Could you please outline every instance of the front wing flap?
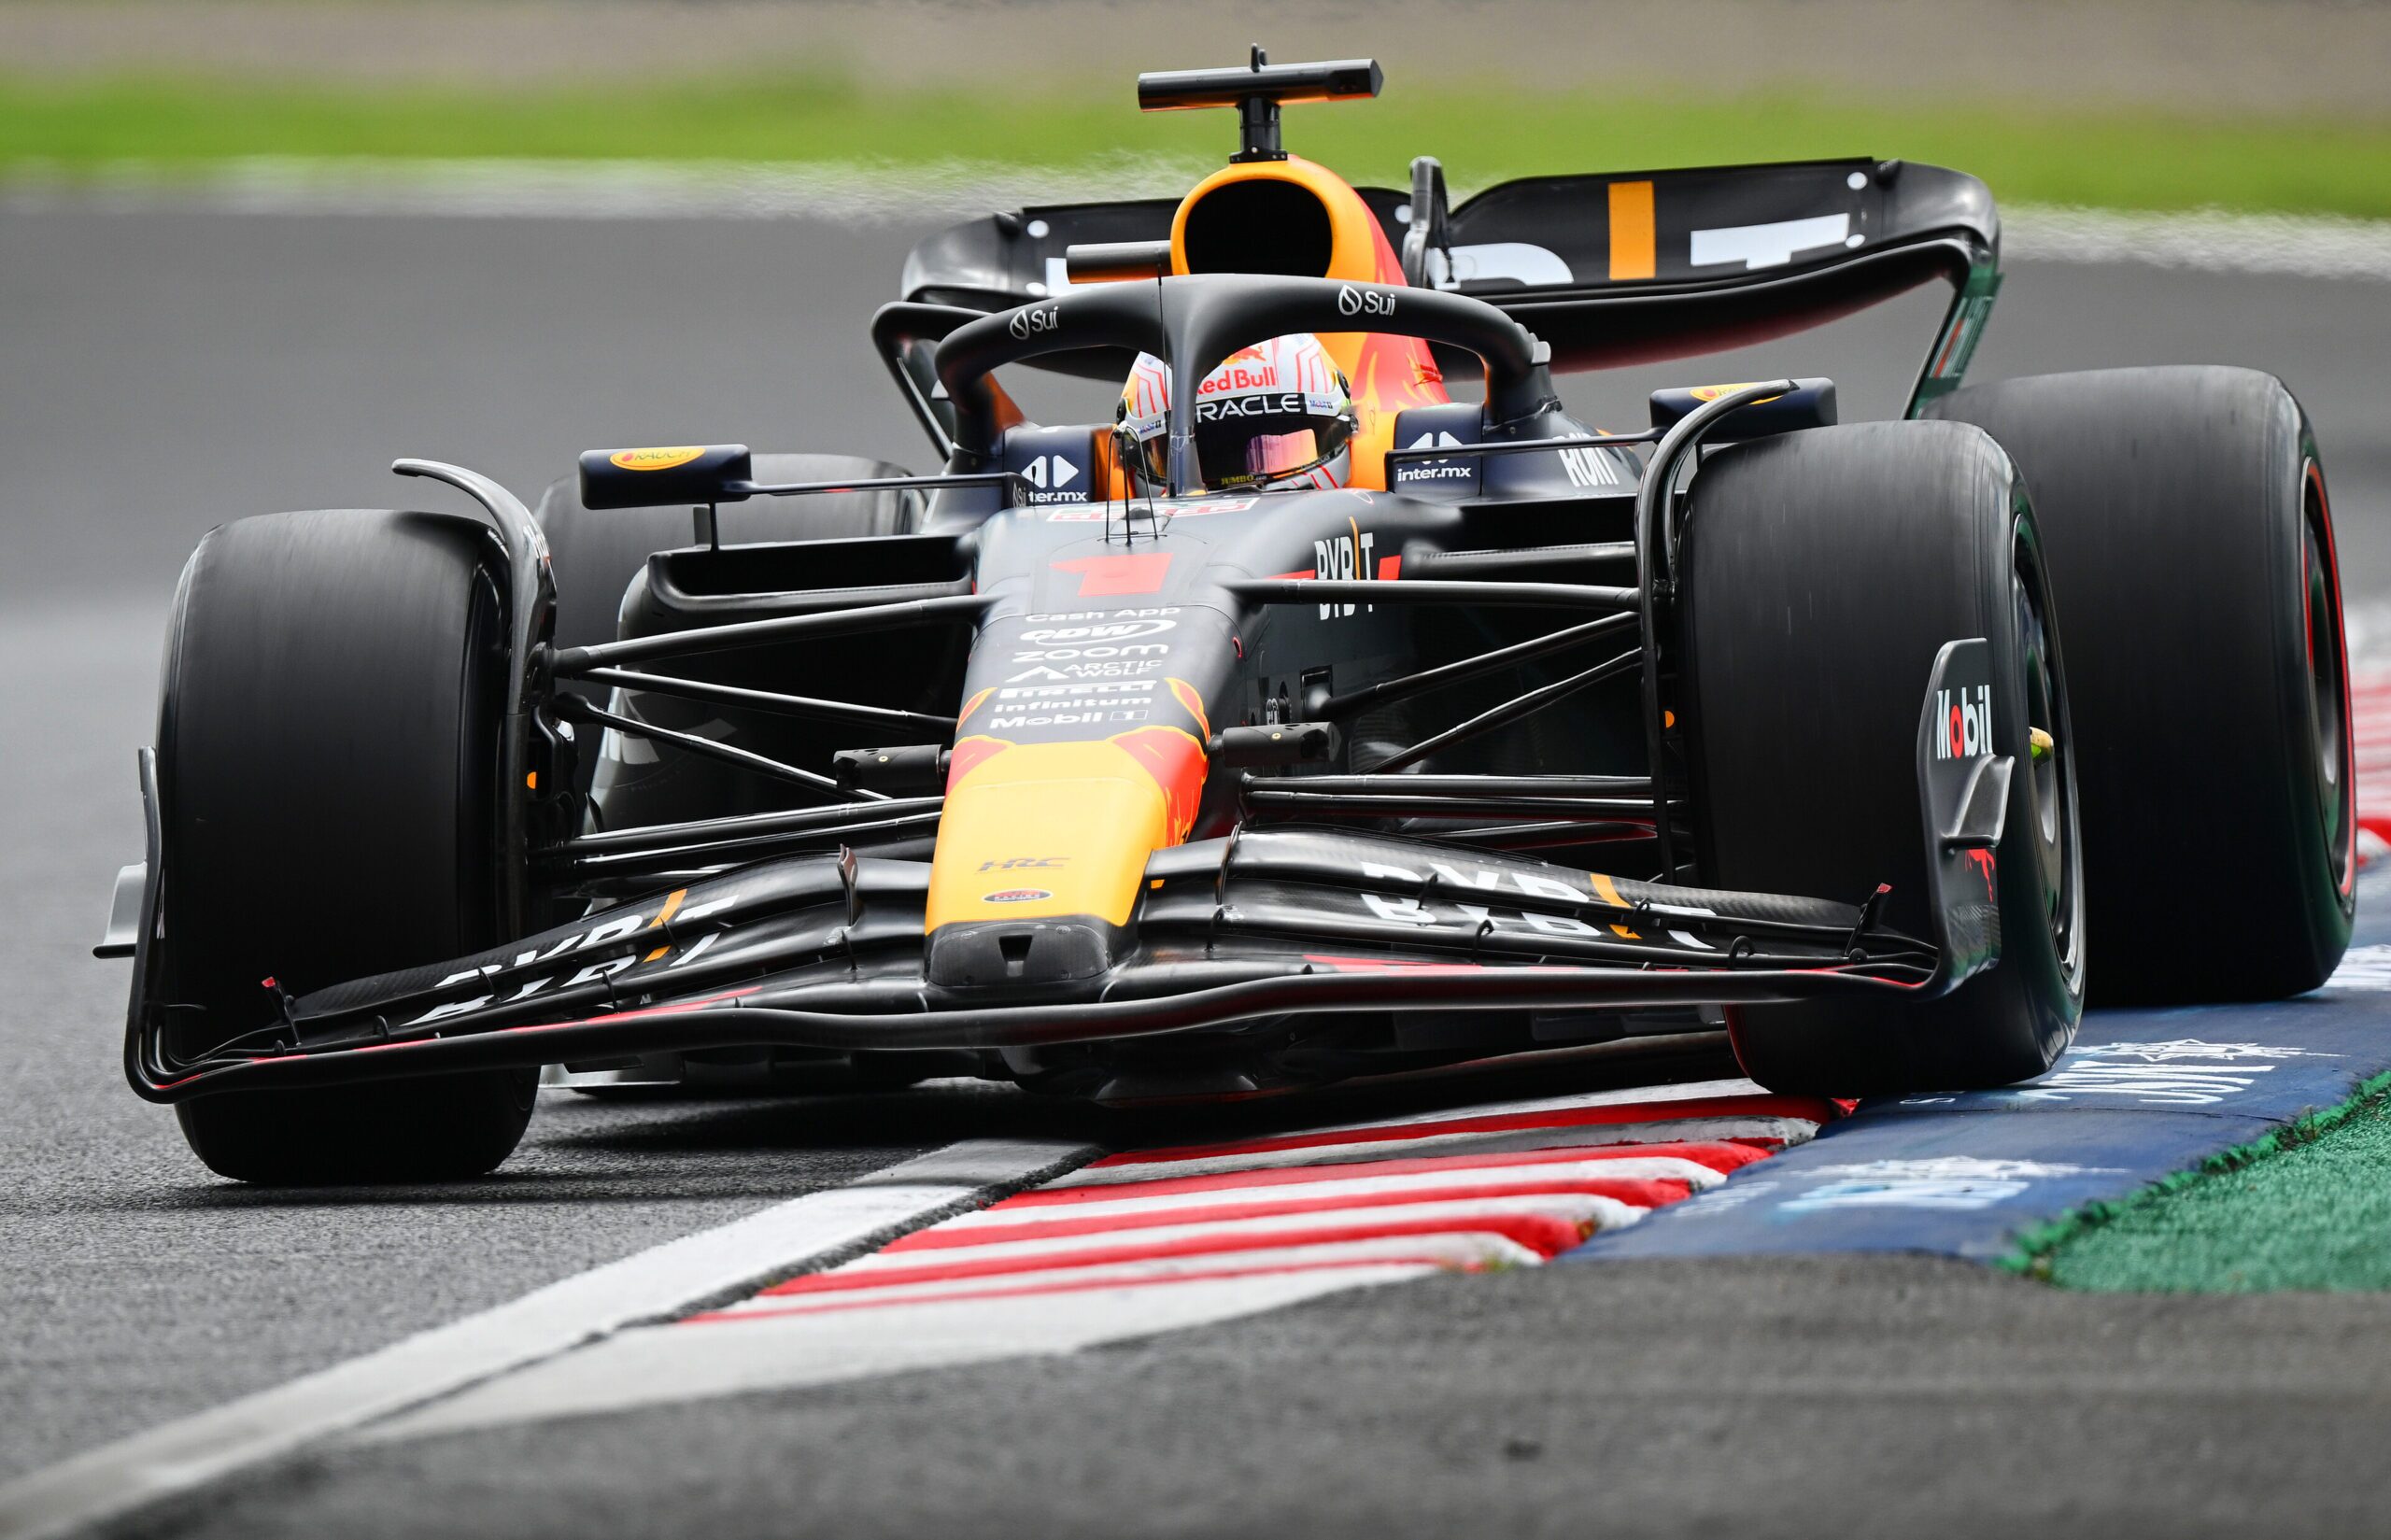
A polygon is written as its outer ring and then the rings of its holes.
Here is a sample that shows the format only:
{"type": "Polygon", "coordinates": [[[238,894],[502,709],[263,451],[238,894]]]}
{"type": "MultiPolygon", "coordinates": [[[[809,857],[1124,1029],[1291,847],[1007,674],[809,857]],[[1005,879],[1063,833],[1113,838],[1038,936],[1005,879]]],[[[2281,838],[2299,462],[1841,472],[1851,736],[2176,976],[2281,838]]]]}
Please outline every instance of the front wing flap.
{"type": "MultiPolygon", "coordinates": [[[[476,955],[344,983],[283,1002],[262,994],[260,1018],[217,1050],[174,1059],[137,1000],[128,1063],[136,1090],[162,1102],[232,1088],[334,1083],[460,1070],[761,1045],[843,1051],[1031,1048],[1238,1026],[1316,1011],[1612,1010],[1860,996],[1924,998],[1945,992],[1997,957],[1997,914],[1963,855],[1935,865],[1937,945],[1877,927],[1873,904],[1656,885],[1435,842],[1335,829],[1250,830],[1155,854],[1142,904],[1097,976],[1034,986],[941,987],[924,978],[927,864],[813,855],[772,860],[622,906],[476,955]]],[[[1938,854],[1971,813],[1968,780],[1938,774],[1921,728],[1921,791],[1929,839],[1938,854]]],[[[1959,688],[1977,643],[1955,643],[1937,663],[1937,688],[1959,688]]]]}

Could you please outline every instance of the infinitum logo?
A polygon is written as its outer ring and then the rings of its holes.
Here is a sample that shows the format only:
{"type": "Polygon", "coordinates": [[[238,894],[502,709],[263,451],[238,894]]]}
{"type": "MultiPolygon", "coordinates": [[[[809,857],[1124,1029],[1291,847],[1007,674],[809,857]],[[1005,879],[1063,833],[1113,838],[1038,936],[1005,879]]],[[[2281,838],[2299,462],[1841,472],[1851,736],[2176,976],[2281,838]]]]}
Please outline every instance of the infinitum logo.
{"type": "Polygon", "coordinates": [[[1944,726],[1937,738],[1935,758],[1947,759],[1977,756],[1991,753],[1992,723],[1988,684],[1954,690],[1946,688],[1936,691],[1938,717],[1944,726]]]}

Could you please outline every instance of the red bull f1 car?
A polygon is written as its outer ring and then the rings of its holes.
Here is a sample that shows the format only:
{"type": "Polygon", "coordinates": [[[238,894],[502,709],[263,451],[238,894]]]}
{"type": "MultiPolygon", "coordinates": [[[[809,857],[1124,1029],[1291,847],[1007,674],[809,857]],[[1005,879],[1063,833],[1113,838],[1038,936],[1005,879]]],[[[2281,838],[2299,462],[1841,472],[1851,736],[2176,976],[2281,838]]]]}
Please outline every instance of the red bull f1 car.
{"type": "Polygon", "coordinates": [[[177,595],[154,746],[139,756],[148,855],[120,876],[104,954],[133,958],[126,1069],[219,1173],[261,1182],[446,1179],[488,1170],[519,1140],[540,1072],[583,1086],[751,1074],[871,1086],[964,1073],[1114,1103],[1244,1095],[1576,1044],[1727,1041],[1761,1083],[1835,1095],[1999,1085],[2038,1075],[2068,1043],[2085,1002],[2280,996],[2323,982],[2350,935],[2356,839],[2341,615],[2324,478],[2303,411],[2274,378],[2232,368],[2127,369],[1959,388],[2000,285],[1998,216],[1984,185],[1953,170],[1875,158],[1527,179],[1450,204],[1432,158],[1400,189],[1356,188],[1281,148],[1283,106],[1375,95],[1374,62],[1270,65],[1143,76],[1143,106],[1234,110],[1238,151],[1181,198],[1032,207],[959,225],[921,243],[870,331],[937,469],[716,444],[593,452],[532,506],[468,469],[405,459],[394,470],[453,488],[472,513],[320,510],[236,520],[200,543],[177,595]],[[1648,428],[1603,431],[1568,413],[1555,379],[1773,340],[1935,282],[1952,292],[1900,420],[1838,423],[1833,382],[1803,376],[1654,391],[1648,428]],[[998,376],[1020,365],[1132,384],[1114,420],[1030,422],[998,376]],[[1330,413],[1337,469],[1275,482],[1257,459],[1310,431],[1237,417],[1330,413]]]}

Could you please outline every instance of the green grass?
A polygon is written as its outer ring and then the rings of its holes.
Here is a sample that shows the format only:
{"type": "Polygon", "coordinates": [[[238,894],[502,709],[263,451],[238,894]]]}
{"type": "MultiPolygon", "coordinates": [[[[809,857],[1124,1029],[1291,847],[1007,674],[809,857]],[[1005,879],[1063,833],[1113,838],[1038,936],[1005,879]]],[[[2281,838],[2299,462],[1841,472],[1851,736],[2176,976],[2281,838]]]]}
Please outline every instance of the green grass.
{"type": "Polygon", "coordinates": [[[2124,1205],[2101,1206],[2065,1220],[2046,1236],[2028,1239],[2024,1267],[2061,1286],[2088,1290],[2241,1293],[2283,1290],[2380,1290],[2391,1288],[2391,1102],[2378,1083],[2369,1096],[2223,1158],[2124,1205]]]}
{"type": "MultiPolygon", "coordinates": [[[[0,176],[87,177],[114,162],[145,162],[151,175],[203,174],[213,162],[255,156],[394,158],[457,157],[920,162],[958,160],[1049,168],[1090,166],[1117,154],[1213,160],[1229,146],[1235,126],[1226,113],[1137,114],[1125,89],[1008,101],[996,92],[863,90],[839,78],[785,77],[500,92],[419,86],[341,87],[175,78],[39,79],[0,74],[0,176]]],[[[1290,108],[1288,144],[1358,181],[1400,183],[1410,155],[1436,153],[1459,188],[1521,175],[1852,154],[1906,157],[1957,166],[1984,177],[2005,201],[2166,210],[2205,207],[2391,218],[2391,116],[2371,120],[2227,119],[1987,103],[1850,103],[1814,93],[1706,100],[1532,93],[1491,84],[1394,88],[1377,103],[1290,108]]]]}

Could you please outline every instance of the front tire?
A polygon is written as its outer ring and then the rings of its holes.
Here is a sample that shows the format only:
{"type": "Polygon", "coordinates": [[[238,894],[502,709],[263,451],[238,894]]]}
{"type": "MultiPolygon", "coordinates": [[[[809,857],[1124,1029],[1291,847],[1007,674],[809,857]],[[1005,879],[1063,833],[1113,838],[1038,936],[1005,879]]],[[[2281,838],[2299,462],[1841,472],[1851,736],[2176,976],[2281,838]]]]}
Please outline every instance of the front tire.
{"type": "MultiPolygon", "coordinates": [[[[209,532],[186,566],[171,628],[159,728],[168,1051],[187,1059],[274,1019],[263,979],[294,995],[361,976],[465,954],[499,940],[492,819],[499,802],[499,726],[503,705],[503,561],[486,525],[446,516],[340,509],[241,519],[209,532]]],[[[193,1153],[220,1176],[264,1184],[443,1180],[477,1176],[502,1162],[519,1141],[531,1112],[537,1071],[500,1070],[347,1087],[223,1092],[177,1104],[179,1122],[193,1153]]]]}
{"type": "Polygon", "coordinates": [[[1732,1041],[1747,1074],[1774,1090],[1844,1096],[2005,1085],[2044,1072],[2071,1040],[2082,1010],[2085,932],[2066,686],[2036,527],[2013,467],[1988,436],[1956,425],[1892,421],[1816,429],[1720,449],[1696,473],[1683,540],[1681,669],[1699,864],[1706,885],[1857,900],[1889,883],[1884,923],[1920,939],[1933,935],[1916,758],[1919,717],[1931,668],[1944,642],[1983,636],[1993,649],[1994,751],[2016,758],[2005,835],[1995,850],[2002,950],[1999,964],[1937,1001],[1846,1000],[1734,1008],[1728,1015],[1732,1041]],[[2033,728],[2048,734],[2051,752],[2034,756],[2033,728]]]}

